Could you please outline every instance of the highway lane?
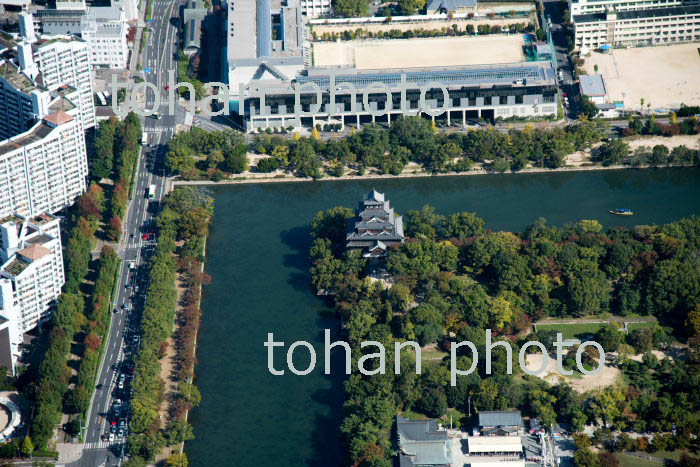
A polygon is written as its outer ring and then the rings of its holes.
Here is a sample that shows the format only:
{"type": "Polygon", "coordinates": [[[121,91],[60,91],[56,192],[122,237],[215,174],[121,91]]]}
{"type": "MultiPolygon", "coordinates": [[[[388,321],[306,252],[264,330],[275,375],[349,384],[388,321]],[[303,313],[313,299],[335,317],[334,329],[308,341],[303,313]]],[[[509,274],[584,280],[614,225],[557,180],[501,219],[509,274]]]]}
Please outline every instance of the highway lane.
{"type": "MultiPolygon", "coordinates": [[[[167,104],[163,103],[159,110],[163,116],[161,119],[147,118],[143,120],[143,127],[150,147],[143,147],[135,182],[134,196],[128,208],[128,216],[123,228],[123,244],[119,252],[124,261],[117,286],[118,293],[112,308],[119,308],[126,303],[130,304],[130,311],[120,310],[112,315],[109,337],[99,372],[96,391],[84,431],[85,443],[82,458],[68,465],[75,467],[88,467],[121,465],[125,439],[116,439],[112,442],[103,438],[109,431],[109,420],[110,410],[115,400],[120,399],[128,404],[129,384],[127,380],[122,391],[118,389],[119,366],[136,348],[132,338],[138,331],[147,287],[145,266],[153,246],[152,241],[143,241],[142,234],[153,230],[153,219],[166,192],[167,179],[165,175],[163,163],[166,143],[175,134],[175,124],[182,115],[182,109],[178,109],[178,115],[167,115],[167,104]],[[146,194],[150,184],[156,185],[155,200],[148,200],[146,194]],[[138,284],[140,289],[136,293],[133,284],[138,284]],[[135,268],[128,267],[133,261],[135,268]]],[[[156,64],[151,73],[145,73],[145,78],[162,90],[167,82],[169,69],[176,70],[177,30],[169,21],[184,1],[170,2],[157,0],[154,7],[154,21],[148,24],[152,29],[145,52],[144,67],[151,63],[156,64]]],[[[146,101],[154,102],[151,95],[146,101]]]]}

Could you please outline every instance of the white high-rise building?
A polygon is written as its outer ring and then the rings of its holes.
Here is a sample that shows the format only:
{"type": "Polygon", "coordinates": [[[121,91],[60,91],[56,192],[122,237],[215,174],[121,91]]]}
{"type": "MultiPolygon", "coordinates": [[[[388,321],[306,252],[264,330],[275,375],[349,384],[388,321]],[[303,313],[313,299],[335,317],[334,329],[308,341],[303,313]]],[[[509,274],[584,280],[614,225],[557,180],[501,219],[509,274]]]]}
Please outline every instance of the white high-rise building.
{"type": "Polygon", "coordinates": [[[29,130],[4,141],[0,141],[0,218],[16,213],[25,216],[35,216],[43,212],[54,213],[73,204],[86,189],[88,171],[86,153],[84,130],[79,120],[62,109],[45,117],[29,130]]]}
{"type": "Polygon", "coordinates": [[[31,218],[15,215],[6,216],[0,220],[0,366],[5,366],[14,375],[17,362],[21,352],[22,335],[50,317],[65,280],[64,275],[60,236],[59,218],[48,214],[44,214],[31,218]]]}
{"type": "MultiPolygon", "coordinates": [[[[33,65],[42,74],[36,78],[38,83],[47,90],[53,91],[67,85],[73,88],[78,92],[79,100],[77,104],[80,110],[79,117],[84,130],[95,126],[95,115],[91,69],[89,61],[89,50],[87,42],[73,37],[45,37],[31,44],[33,64],[21,67],[26,70],[33,65]]],[[[25,48],[27,44],[20,44],[19,49],[25,48]]]]}
{"type": "Polygon", "coordinates": [[[87,14],[81,18],[81,38],[87,42],[90,55],[90,63],[94,66],[115,69],[127,69],[128,49],[127,41],[128,27],[125,20],[125,13],[122,8],[115,6],[109,7],[94,7],[88,8],[87,14]]]}

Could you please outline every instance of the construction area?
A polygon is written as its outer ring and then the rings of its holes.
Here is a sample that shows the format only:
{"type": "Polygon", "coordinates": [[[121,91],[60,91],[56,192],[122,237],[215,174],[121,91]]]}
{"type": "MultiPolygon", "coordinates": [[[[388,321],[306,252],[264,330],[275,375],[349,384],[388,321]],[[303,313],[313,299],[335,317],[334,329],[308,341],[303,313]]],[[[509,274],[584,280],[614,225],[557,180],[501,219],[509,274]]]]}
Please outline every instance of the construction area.
{"type": "Polygon", "coordinates": [[[595,74],[597,65],[597,73],[604,76],[607,95],[606,99],[609,103],[624,102],[624,108],[629,110],[662,111],[680,107],[680,104],[693,105],[700,105],[700,43],[675,45],[622,49],[611,49],[608,53],[591,52],[585,59],[584,68],[588,74],[595,74]]]}
{"type": "Polygon", "coordinates": [[[397,69],[423,67],[441,67],[517,63],[526,60],[523,50],[524,42],[524,35],[490,35],[486,36],[471,36],[405,39],[397,40],[360,40],[313,43],[313,64],[317,67],[354,67],[360,70],[367,69],[397,69]]]}

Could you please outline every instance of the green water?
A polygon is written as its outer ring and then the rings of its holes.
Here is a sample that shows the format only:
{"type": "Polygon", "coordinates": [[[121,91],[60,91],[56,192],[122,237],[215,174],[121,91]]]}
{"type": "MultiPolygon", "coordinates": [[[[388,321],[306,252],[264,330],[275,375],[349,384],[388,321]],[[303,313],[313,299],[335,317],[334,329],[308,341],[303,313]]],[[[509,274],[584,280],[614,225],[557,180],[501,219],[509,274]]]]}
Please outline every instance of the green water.
{"type": "MultiPolygon", "coordinates": [[[[213,189],[216,199],[215,218],[207,250],[207,271],[214,277],[203,298],[203,316],[198,352],[197,379],[204,401],[191,415],[197,438],[185,447],[194,467],[235,466],[239,467],[336,466],[342,463],[337,427],[342,415],[342,377],[323,375],[323,357],[319,349],[316,371],[307,376],[271,376],[267,370],[267,349],[262,345],[271,331],[277,341],[308,340],[321,349],[323,328],[336,328],[335,321],[322,312],[329,309],[310,290],[306,254],[309,246],[308,223],[317,211],[341,204],[355,208],[363,194],[374,188],[386,194],[400,214],[429,203],[445,214],[466,210],[477,212],[491,229],[521,230],[540,215],[557,225],[582,219],[598,219],[606,226],[664,223],[700,212],[700,168],[685,169],[633,170],[546,174],[445,177],[336,182],[294,183],[225,186],[213,189]],[[610,208],[631,208],[637,214],[628,218],[609,215],[610,208]]],[[[284,368],[284,351],[277,351],[276,368],[284,368]]],[[[300,351],[296,366],[305,368],[304,355],[300,351]]]]}

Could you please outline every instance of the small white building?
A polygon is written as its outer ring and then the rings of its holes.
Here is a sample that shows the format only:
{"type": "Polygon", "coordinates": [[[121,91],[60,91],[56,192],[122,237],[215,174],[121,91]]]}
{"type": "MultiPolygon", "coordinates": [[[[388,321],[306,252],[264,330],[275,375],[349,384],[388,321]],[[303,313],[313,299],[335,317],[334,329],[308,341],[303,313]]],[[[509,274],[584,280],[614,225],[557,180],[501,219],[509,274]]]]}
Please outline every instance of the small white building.
{"type": "Polygon", "coordinates": [[[589,97],[592,102],[596,104],[604,104],[606,101],[607,93],[604,79],[602,75],[596,74],[592,75],[580,75],[579,85],[581,94],[589,97]]]}

